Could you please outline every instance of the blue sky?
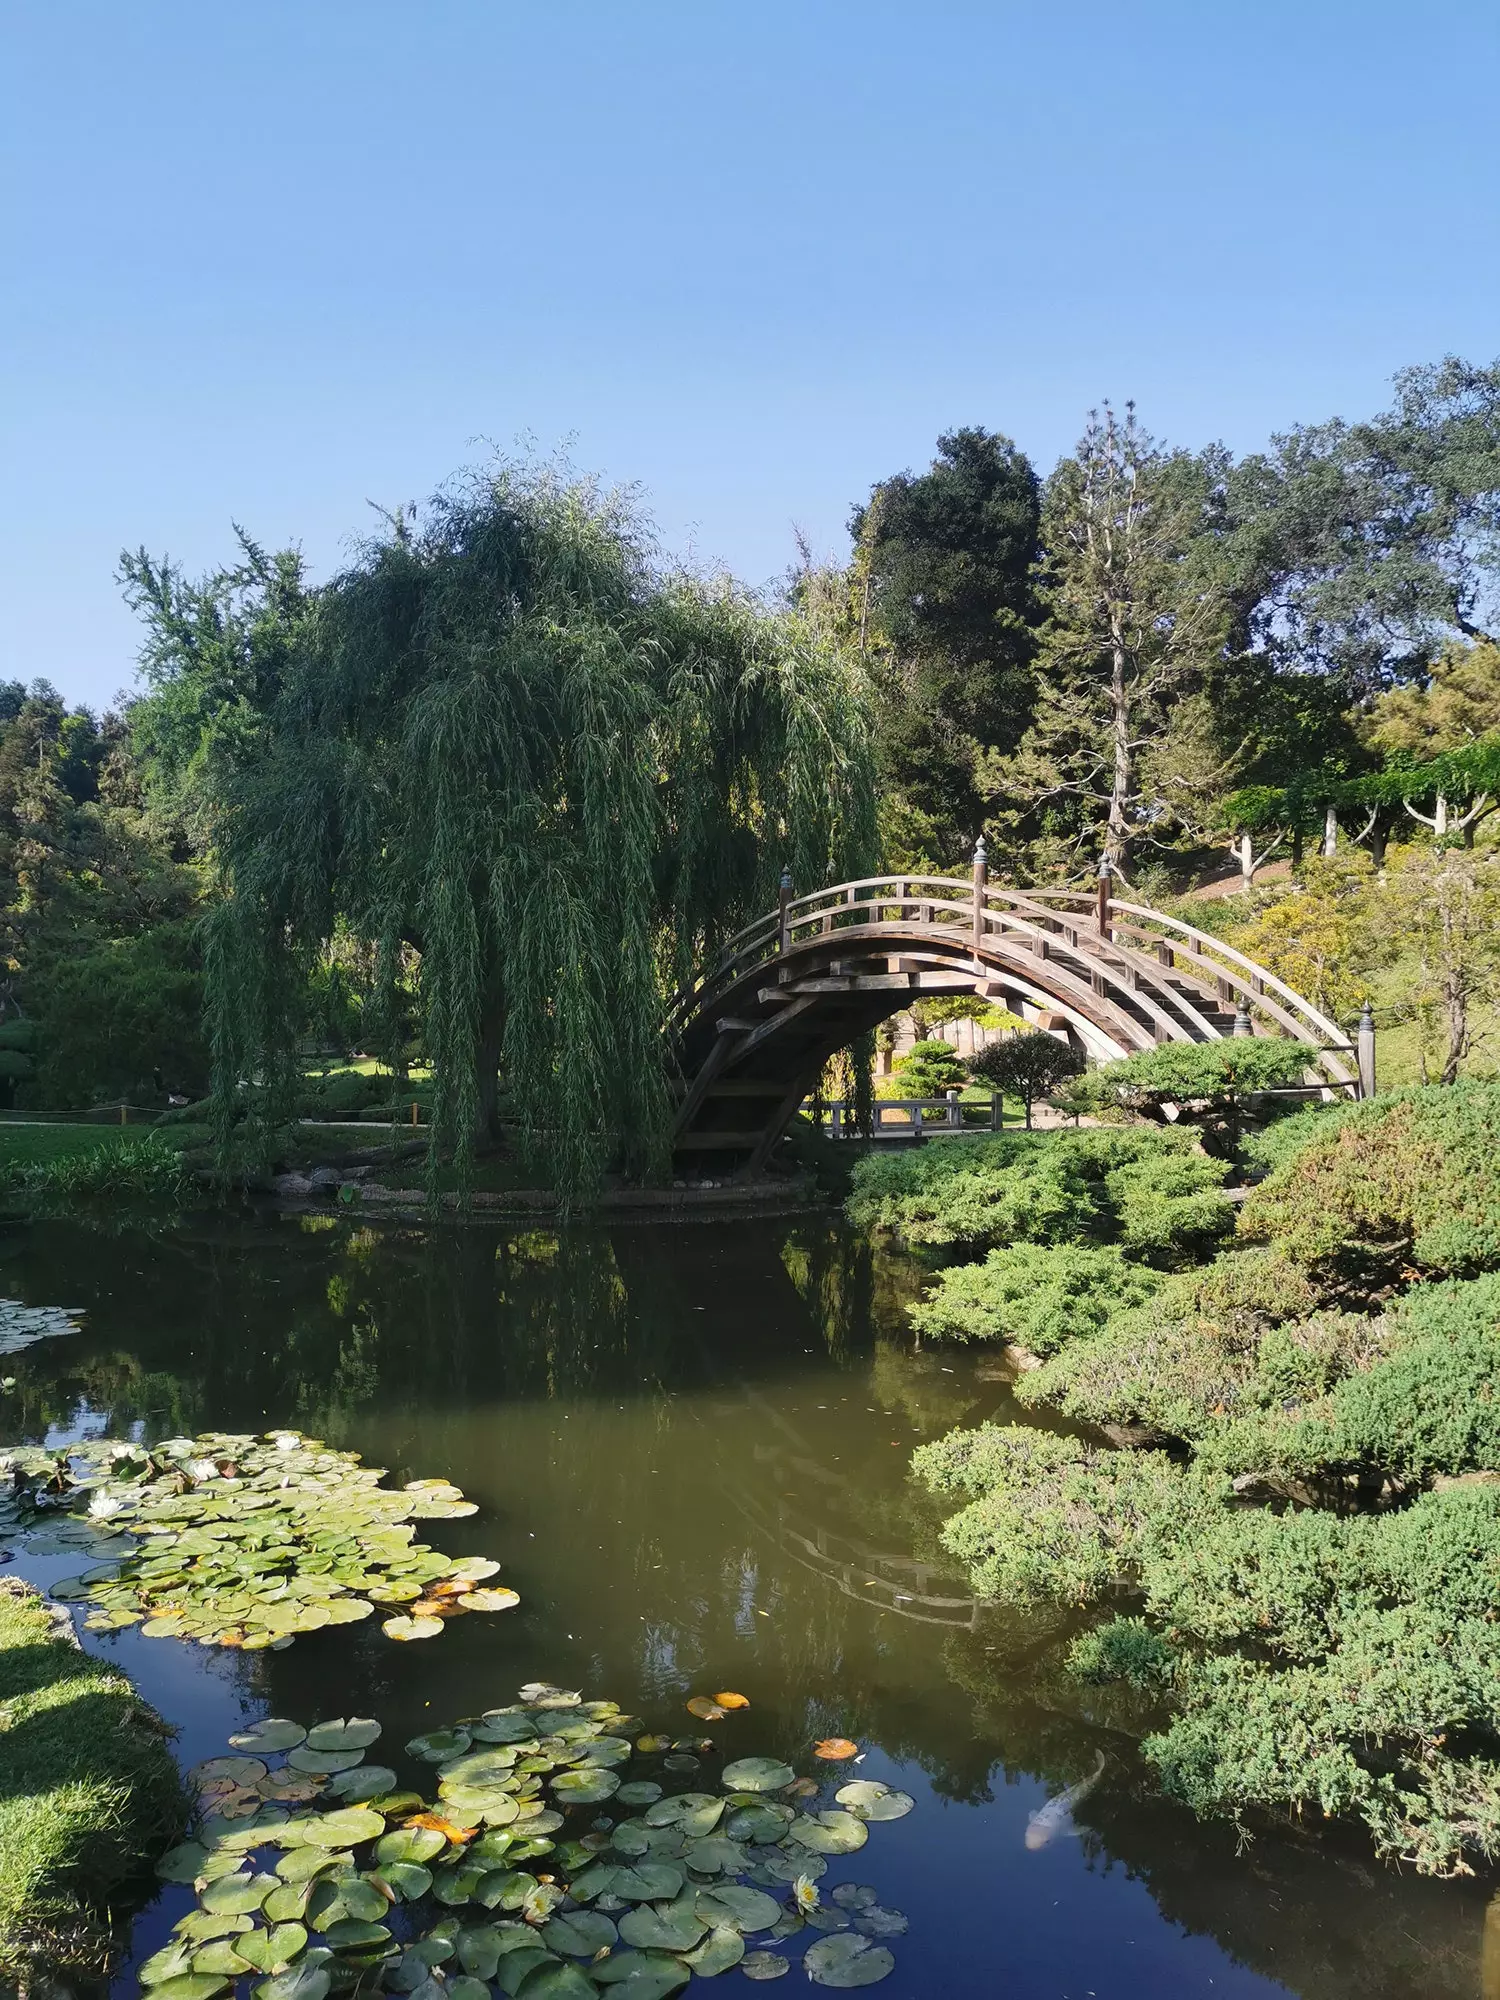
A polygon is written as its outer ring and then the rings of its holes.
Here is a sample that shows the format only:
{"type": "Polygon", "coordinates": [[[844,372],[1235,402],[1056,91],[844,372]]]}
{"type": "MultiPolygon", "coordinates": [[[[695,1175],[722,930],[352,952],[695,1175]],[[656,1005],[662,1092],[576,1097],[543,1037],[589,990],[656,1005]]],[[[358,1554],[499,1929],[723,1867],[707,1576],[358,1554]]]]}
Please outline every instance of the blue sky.
{"type": "Polygon", "coordinates": [[[1134,396],[1157,434],[1246,451],[1289,423],[1379,408],[1394,369],[1452,351],[1483,361],[1500,354],[1499,155],[1492,130],[1500,22],[1493,0],[1210,0],[1048,5],[742,0],[421,0],[194,0],[14,0],[0,12],[5,480],[0,485],[0,670],[99,703],[130,680],[137,635],[111,578],[120,546],[142,542],[199,570],[230,553],[232,517],[269,544],[299,539],[321,577],[375,521],[365,503],[421,497],[458,466],[523,439],[645,490],[667,547],[761,582],[787,567],[798,523],[822,553],[841,552],[849,506],[889,471],[925,463],[941,429],[976,422],[1011,433],[1045,470],[1071,443],[1091,402],[1134,396]]]}

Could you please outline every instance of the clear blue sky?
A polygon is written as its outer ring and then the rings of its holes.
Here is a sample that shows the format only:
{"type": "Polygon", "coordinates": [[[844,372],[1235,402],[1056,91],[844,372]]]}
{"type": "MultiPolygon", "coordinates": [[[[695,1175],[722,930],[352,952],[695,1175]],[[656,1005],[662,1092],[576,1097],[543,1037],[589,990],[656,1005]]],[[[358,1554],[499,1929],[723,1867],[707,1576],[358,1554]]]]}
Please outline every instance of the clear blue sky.
{"type": "Polygon", "coordinates": [[[318,576],[375,520],[364,503],[420,497],[492,443],[568,444],[578,466],[643,484],[667,545],[761,582],[785,569],[798,522],[822,552],[842,550],[848,507],[885,473],[925,463],[942,428],[976,422],[1011,433],[1045,469],[1070,445],[1091,402],[1134,396],[1159,435],[1247,450],[1289,423],[1379,408],[1394,369],[1452,351],[1489,361],[1500,351],[1500,154],[1494,131],[1500,16],[1493,0],[1074,0],[1073,4],[888,0],[208,0],[13,0],[0,10],[5,480],[0,491],[0,670],[99,703],[131,678],[136,635],[111,578],[120,546],[142,542],[200,569],[229,553],[231,517],[271,544],[300,539],[318,576]]]}

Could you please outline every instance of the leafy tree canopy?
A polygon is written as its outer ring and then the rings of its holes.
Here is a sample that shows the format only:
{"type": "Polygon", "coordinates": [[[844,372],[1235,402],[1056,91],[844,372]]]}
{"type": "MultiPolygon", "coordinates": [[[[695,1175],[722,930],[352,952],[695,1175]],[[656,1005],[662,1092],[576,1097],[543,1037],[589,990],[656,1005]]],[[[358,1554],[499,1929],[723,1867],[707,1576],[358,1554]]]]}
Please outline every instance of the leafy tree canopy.
{"type": "Polygon", "coordinates": [[[554,474],[504,467],[457,483],[416,516],[403,513],[325,588],[303,595],[292,559],[274,558],[191,589],[165,569],[140,594],[156,691],[140,726],[172,776],[188,771],[209,822],[227,894],[208,920],[207,986],[216,1076],[225,1111],[239,1078],[264,1078],[272,1112],[289,1100],[307,966],[337,928],[374,946],[388,1012],[404,951],[417,959],[424,1042],[434,1066],[434,1134],[466,1160],[475,1131],[494,1131],[498,1067],[536,1163],[566,1189],[585,1190],[613,1158],[637,1172],[659,1160],[669,1112],[663,1029],[665,995],[736,927],[772,901],[783,864],[803,883],[862,873],[873,856],[873,784],[865,688],[847,658],[794,613],[771,615],[735,587],[656,569],[647,530],[627,499],[554,474]],[[234,683],[232,732],[199,722],[213,705],[200,690],[223,662],[234,683]]]}

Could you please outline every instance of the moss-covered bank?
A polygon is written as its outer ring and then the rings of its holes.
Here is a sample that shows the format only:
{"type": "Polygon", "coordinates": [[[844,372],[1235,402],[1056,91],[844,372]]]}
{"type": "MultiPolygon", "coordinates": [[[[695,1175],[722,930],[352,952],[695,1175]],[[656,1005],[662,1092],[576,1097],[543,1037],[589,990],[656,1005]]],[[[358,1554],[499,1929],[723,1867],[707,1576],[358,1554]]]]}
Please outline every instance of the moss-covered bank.
{"type": "Polygon", "coordinates": [[[113,1917],[185,1821],[186,1804],[161,1723],[120,1674],[82,1653],[35,1593],[12,1579],[0,1579],[0,1978],[19,1983],[37,1968],[102,1971],[111,1956],[113,1917]]]}

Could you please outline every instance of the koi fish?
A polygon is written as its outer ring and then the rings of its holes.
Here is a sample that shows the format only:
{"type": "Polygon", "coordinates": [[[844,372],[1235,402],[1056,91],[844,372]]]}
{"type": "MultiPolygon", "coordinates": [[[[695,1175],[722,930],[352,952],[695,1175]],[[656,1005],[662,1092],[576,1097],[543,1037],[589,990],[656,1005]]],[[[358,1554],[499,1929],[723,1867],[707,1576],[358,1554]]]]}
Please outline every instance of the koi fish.
{"type": "Polygon", "coordinates": [[[1100,1752],[1093,1773],[1064,1790],[1029,1815],[1023,1842],[1028,1851],[1039,1851],[1060,1834],[1077,1832],[1071,1823],[1072,1812],[1097,1786],[1105,1770],[1106,1760],[1104,1753],[1100,1752]]]}

